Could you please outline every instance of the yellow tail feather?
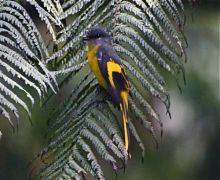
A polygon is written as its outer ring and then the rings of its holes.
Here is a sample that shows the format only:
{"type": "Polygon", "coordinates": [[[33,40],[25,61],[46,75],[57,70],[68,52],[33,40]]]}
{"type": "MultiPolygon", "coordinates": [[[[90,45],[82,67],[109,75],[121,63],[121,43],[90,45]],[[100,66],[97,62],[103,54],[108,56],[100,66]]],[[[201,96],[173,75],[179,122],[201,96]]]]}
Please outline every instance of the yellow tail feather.
{"type": "Polygon", "coordinates": [[[127,115],[126,111],[128,110],[126,110],[124,105],[120,104],[120,106],[122,113],[123,121],[124,135],[125,147],[126,151],[128,151],[129,143],[129,137],[127,123],[127,115]]]}

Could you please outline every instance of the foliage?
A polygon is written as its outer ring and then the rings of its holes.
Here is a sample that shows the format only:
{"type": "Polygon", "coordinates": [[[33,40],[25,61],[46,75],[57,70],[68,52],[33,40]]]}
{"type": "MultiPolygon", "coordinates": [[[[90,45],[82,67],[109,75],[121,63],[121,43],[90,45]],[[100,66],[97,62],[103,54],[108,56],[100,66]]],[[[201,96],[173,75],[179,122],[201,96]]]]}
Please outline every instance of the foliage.
{"type": "Polygon", "coordinates": [[[0,104],[1,112],[13,127],[8,111],[12,111],[18,120],[19,116],[17,108],[8,99],[12,100],[21,105],[31,117],[29,107],[13,90],[15,88],[25,93],[33,105],[34,99],[26,85],[30,86],[38,91],[38,96],[42,97],[49,86],[55,93],[57,89],[56,76],[65,75],[59,83],[61,88],[64,81],[68,81],[73,77],[69,73],[76,75],[80,74],[80,78],[74,87],[66,101],[61,104],[52,115],[48,132],[50,136],[49,145],[42,150],[38,155],[46,164],[40,173],[41,176],[47,179],[58,177],[62,179],[74,178],[79,179],[85,176],[87,172],[99,179],[104,179],[104,177],[99,158],[100,157],[110,164],[115,171],[126,164],[129,156],[124,148],[121,131],[121,125],[118,120],[117,111],[112,104],[108,94],[99,87],[94,77],[87,68],[86,47],[82,40],[82,36],[86,29],[93,26],[102,26],[112,33],[114,47],[121,59],[131,82],[131,93],[129,100],[129,126],[131,133],[138,143],[144,155],[144,146],[135,126],[135,119],[139,120],[145,129],[149,131],[156,140],[155,128],[157,123],[162,127],[162,123],[156,111],[149,102],[149,96],[159,100],[163,102],[169,115],[170,99],[166,88],[165,73],[173,77],[178,85],[178,74],[182,73],[184,78],[185,49],[187,45],[183,32],[184,18],[184,7],[181,0],[172,1],[168,0],[132,0],[128,1],[122,0],[97,0],[93,1],[89,0],[76,1],[76,0],[63,1],[41,0],[43,1],[25,0],[38,14],[39,18],[44,24],[48,31],[47,36],[51,38],[50,45],[46,47],[42,37],[35,24],[24,8],[24,4],[7,0],[0,3],[0,50],[2,70],[0,74],[3,82],[0,82],[1,98],[0,104]],[[45,66],[52,66],[56,71],[49,71],[45,66]],[[18,78],[23,81],[16,82],[18,78]],[[52,47],[52,53],[48,50],[52,47]]]}
{"type": "Polygon", "coordinates": [[[36,26],[27,12],[22,6],[17,3],[13,1],[3,1],[0,5],[0,67],[1,65],[0,74],[1,79],[0,86],[0,106],[1,114],[8,120],[12,127],[14,127],[10,112],[12,112],[16,118],[17,125],[19,121],[19,115],[17,107],[13,104],[18,104],[24,108],[28,114],[29,118],[31,118],[31,114],[29,109],[29,105],[19,96],[21,92],[26,94],[26,96],[31,103],[33,105],[37,97],[34,97],[30,91],[36,90],[40,99],[46,91],[47,93],[48,85],[55,93],[57,84],[56,85],[55,75],[46,68],[45,62],[49,55],[48,51],[36,26]],[[16,89],[16,93],[14,92],[16,89]]]}

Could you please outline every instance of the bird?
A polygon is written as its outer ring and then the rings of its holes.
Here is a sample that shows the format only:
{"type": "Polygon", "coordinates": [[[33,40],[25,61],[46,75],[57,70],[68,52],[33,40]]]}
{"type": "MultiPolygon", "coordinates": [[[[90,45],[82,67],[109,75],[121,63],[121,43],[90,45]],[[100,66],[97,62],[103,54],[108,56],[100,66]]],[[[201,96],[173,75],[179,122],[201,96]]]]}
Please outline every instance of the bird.
{"type": "Polygon", "coordinates": [[[100,85],[107,91],[114,103],[120,108],[122,115],[124,135],[124,145],[127,152],[128,152],[130,137],[129,133],[128,120],[127,113],[128,115],[128,100],[130,85],[129,81],[121,62],[120,58],[114,50],[112,43],[111,44],[112,36],[107,31],[102,28],[98,27],[92,27],[85,32],[82,39],[86,42],[88,49],[87,53],[88,63],[91,70],[94,74],[96,78],[100,85]]]}

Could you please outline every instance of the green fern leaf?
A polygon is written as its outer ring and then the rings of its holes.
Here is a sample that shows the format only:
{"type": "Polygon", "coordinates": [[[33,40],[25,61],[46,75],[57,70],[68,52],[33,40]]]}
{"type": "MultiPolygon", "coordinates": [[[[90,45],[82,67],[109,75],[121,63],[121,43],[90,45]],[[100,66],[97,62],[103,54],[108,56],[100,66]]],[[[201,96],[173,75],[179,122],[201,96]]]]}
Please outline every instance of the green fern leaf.
{"type": "Polygon", "coordinates": [[[14,1],[7,0],[0,2],[0,76],[1,80],[0,85],[0,104],[2,112],[1,114],[9,121],[10,125],[14,128],[13,118],[11,116],[10,112],[13,112],[18,126],[19,116],[17,104],[24,108],[31,120],[31,113],[30,109],[36,101],[34,96],[30,87],[37,91],[39,99],[48,91],[48,86],[55,93],[57,89],[57,84],[54,73],[50,72],[46,67],[45,60],[49,57],[49,53],[35,24],[23,6],[14,1]],[[29,104],[23,100],[21,93],[26,95],[26,96],[30,102],[29,104]]]}

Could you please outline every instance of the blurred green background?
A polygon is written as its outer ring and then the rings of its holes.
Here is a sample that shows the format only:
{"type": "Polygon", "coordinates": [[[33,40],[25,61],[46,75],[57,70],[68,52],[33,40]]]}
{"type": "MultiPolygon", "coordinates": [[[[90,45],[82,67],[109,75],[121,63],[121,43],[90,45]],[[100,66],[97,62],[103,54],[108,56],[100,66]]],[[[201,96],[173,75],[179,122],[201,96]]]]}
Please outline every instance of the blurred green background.
{"type": "MultiPolygon", "coordinates": [[[[175,83],[170,80],[169,87],[171,98],[171,111],[172,117],[171,121],[165,114],[165,111],[161,105],[156,104],[160,110],[164,125],[164,135],[161,141],[158,149],[156,149],[152,139],[148,133],[142,135],[144,141],[146,146],[146,152],[144,162],[141,161],[141,153],[134,141],[131,147],[132,158],[129,162],[125,172],[119,172],[118,179],[135,180],[162,180],[208,180],[206,179],[215,180],[220,179],[220,136],[219,132],[220,124],[219,108],[220,96],[219,82],[220,38],[220,3],[216,1],[201,2],[194,10],[187,8],[187,22],[185,28],[185,32],[189,46],[187,50],[188,62],[186,65],[186,72],[187,84],[183,88],[183,93],[180,94],[175,83]]],[[[46,140],[44,136],[47,128],[46,121],[49,115],[50,107],[40,108],[36,105],[33,109],[33,125],[31,125],[23,114],[18,131],[13,134],[9,126],[4,119],[0,118],[0,129],[3,134],[0,144],[0,180],[28,179],[28,175],[31,169],[26,167],[28,163],[46,144],[46,140]]],[[[106,179],[115,179],[116,175],[112,172],[105,169],[106,179]]],[[[62,93],[57,97],[62,98],[62,93]]]]}

